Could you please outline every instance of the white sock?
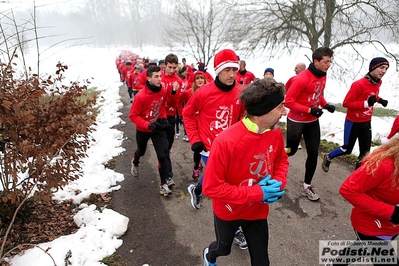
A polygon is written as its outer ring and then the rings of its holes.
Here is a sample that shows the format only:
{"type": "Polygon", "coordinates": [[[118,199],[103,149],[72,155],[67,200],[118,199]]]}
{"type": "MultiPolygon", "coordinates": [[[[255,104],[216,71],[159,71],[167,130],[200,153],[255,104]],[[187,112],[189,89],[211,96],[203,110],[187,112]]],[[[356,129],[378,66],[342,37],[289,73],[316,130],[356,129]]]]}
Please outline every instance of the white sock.
{"type": "Polygon", "coordinates": [[[312,186],[309,184],[303,183],[303,186],[305,190],[308,186],[312,186]]]}

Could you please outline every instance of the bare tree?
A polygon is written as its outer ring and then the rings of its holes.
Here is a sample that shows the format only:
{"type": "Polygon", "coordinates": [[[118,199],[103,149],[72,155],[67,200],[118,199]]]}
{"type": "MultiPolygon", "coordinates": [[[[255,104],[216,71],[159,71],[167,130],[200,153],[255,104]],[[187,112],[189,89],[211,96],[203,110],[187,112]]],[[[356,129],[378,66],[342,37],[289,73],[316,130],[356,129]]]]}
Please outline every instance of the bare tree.
{"type": "Polygon", "coordinates": [[[306,47],[312,51],[321,46],[327,46],[333,49],[346,46],[351,46],[359,58],[363,59],[361,52],[357,50],[358,45],[369,44],[373,45],[378,49],[399,62],[395,54],[386,47],[385,42],[391,41],[397,32],[399,19],[397,7],[398,0],[267,0],[252,0],[248,1],[226,0],[225,4],[234,11],[235,17],[238,18],[234,26],[230,28],[231,41],[237,49],[245,50],[249,53],[256,48],[268,49],[272,52],[284,50],[290,52],[294,51],[298,48],[306,47]]]}
{"type": "Polygon", "coordinates": [[[162,0],[122,0],[126,19],[126,27],[127,33],[129,37],[133,44],[138,45],[142,49],[144,45],[149,43],[153,44],[159,42],[161,39],[160,35],[161,31],[160,28],[162,27],[165,15],[164,15],[162,7],[162,0]]]}
{"type": "Polygon", "coordinates": [[[228,10],[223,6],[219,0],[196,0],[192,1],[180,0],[174,0],[171,4],[170,18],[172,22],[166,26],[163,34],[165,43],[171,47],[177,46],[187,46],[192,56],[198,61],[204,62],[207,65],[216,52],[224,45],[228,45],[228,41],[225,36],[225,33],[228,29],[228,10]]]}

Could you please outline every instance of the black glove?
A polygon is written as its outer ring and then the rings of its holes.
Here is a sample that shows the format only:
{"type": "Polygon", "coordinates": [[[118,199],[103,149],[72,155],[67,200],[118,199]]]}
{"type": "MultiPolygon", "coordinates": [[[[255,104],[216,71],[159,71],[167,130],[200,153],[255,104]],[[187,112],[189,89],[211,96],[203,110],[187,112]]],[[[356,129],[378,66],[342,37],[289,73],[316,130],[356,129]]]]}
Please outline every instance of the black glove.
{"type": "Polygon", "coordinates": [[[314,116],[315,117],[319,118],[323,113],[322,109],[318,108],[311,108],[310,114],[314,116]]]}
{"type": "Polygon", "coordinates": [[[191,150],[194,152],[200,153],[200,152],[204,150],[205,151],[207,151],[204,144],[201,142],[197,142],[195,143],[191,146],[191,150]]]}
{"type": "Polygon", "coordinates": [[[160,124],[159,129],[159,130],[164,131],[168,130],[168,129],[172,128],[172,125],[168,122],[162,124],[160,124]]]}
{"type": "Polygon", "coordinates": [[[368,106],[373,106],[376,102],[376,96],[374,95],[370,96],[369,96],[367,100],[368,104],[368,106]]]}
{"type": "Polygon", "coordinates": [[[335,109],[335,106],[330,104],[326,104],[324,108],[330,112],[330,113],[334,113],[335,109]]]}
{"type": "Polygon", "coordinates": [[[382,107],[386,107],[388,103],[388,101],[381,98],[380,98],[378,102],[382,105],[384,106],[382,107]]]}
{"type": "Polygon", "coordinates": [[[399,224],[399,206],[395,206],[394,212],[393,213],[390,219],[388,220],[395,224],[399,224]]]}
{"type": "Polygon", "coordinates": [[[159,123],[158,129],[161,131],[165,131],[171,128],[172,126],[168,121],[166,118],[161,118],[163,119],[158,118],[157,121],[158,125],[159,123]]]}
{"type": "Polygon", "coordinates": [[[168,120],[165,118],[159,118],[155,121],[160,124],[164,124],[168,123],[168,120]]]}
{"type": "Polygon", "coordinates": [[[148,125],[148,129],[152,130],[153,131],[154,131],[159,128],[160,124],[157,122],[153,122],[148,125]]]}

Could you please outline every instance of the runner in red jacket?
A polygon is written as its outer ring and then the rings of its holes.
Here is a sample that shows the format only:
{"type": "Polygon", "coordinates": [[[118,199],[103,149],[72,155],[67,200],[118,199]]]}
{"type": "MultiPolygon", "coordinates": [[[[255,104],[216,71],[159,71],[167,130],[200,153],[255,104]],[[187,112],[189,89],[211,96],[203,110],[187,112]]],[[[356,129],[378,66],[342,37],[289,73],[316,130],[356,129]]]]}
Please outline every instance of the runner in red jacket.
{"type": "Polygon", "coordinates": [[[126,85],[128,85],[128,78],[130,74],[130,73],[133,69],[132,67],[132,63],[131,61],[127,61],[127,63],[126,61],[124,67],[121,68],[122,72],[122,81],[125,82],[126,85]]]}
{"type": "Polygon", "coordinates": [[[309,66],[309,68],[301,72],[295,79],[286,95],[285,106],[290,109],[287,119],[287,132],[286,151],[289,156],[294,155],[297,151],[302,135],[303,135],[306,145],[307,158],[305,165],[305,175],[303,184],[300,190],[301,195],[306,197],[312,201],[317,201],[320,197],[315,193],[311,183],[317,166],[318,152],[320,141],[320,127],[318,118],[324,113],[321,108],[325,108],[330,112],[335,112],[335,107],[327,102],[324,97],[324,90],[326,82],[326,75],[331,63],[333,52],[330,48],[324,47],[316,49],[312,55],[313,62],[309,66]]]}
{"type": "Polygon", "coordinates": [[[134,96],[141,90],[139,86],[139,81],[140,77],[139,66],[137,65],[135,65],[134,69],[130,74],[131,94],[130,92],[129,95],[132,103],[134,96]]]}
{"type": "Polygon", "coordinates": [[[137,149],[134,154],[131,171],[133,176],[139,176],[139,169],[140,157],[144,155],[146,151],[148,140],[151,139],[155,150],[160,167],[159,171],[160,175],[160,194],[166,196],[172,193],[167,184],[166,162],[165,149],[165,142],[164,131],[169,129],[172,126],[167,123],[164,101],[175,98],[175,94],[166,91],[166,89],[161,86],[161,71],[159,66],[150,66],[147,71],[147,78],[146,87],[137,94],[132,105],[129,115],[129,119],[136,125],[136,137],[137,149]]]}
{"type": "MultiPolygon", "coordinates": [[[[187,103],[183,111],[183,119],[190,143],[192,151],[199,153],[209,151],[214,140],[221,132],[240,120],[243,116],[245,109],[238,97],[240,91],[241,85],[234,80],[239,67],[238,58],[234,51],[229,49],[225,49],[220,51],[215,55],[214,62],[216,77],[215,81],[205,85],[196,91],[187,103]]],[[[200,209],[200,201],[202,194],[202,189],[203,175],[197,185],[191,184],[188,188],[190,195],[190,200],[193,208],[200,209]]],[[[246,249],[247,247],[244,235],[238,229],[235,243],[239,245],[241,249],[246,249]]],[[[207,155],[204,154],[202,158],[206,165],[207,155]]]]}
{"type": "MultiPolygon", "coordinates": [[[[182,94],[181,93],[179,98],[180,104],[184,108],[185,105],[195,92],[201,87],[206,84],[207,84],[207,81],[202,71],[197,71],[193,73],[192,78],[192,88],[188,89],[186,89],[182,94]]],[[[195,182],[199,180],[199,173],[202,169],[200,152],[197,151],[193,153],[194,168],[193,169],[192,178],[195,182]]],[[[183,125],[184,127],[185,135],[182,139],[188,142],[189,140],[185,126],[183,125]]]]}
{"type": "Polygon", "coordinates": [[[371,60],[369,67],[369,72],[362,78],[353,83],[344,100],[342,106],[347,108],[347,113],[344,128],[344,145],[333,150],[327,154],[323,154],[323,158],[322,167],[323,171],[328,172],[331,161],[333,158],[341,156],[345,154],[351,154],[355,144],[358,140],[359,150],[358,159],[356,163],[355,170],[359,167],[364,156],[370,151],[372,138],[372,133],[371,122],[374,104],[379,103],[386,108],[388,101],[383,99],[379,96],[379,90],[382,83],[382,78],[389,67],[389,62],[384,57],[378,57],[371,60]]]}
{"type": "Polygon", "coordinates": [[[178,102],[176,106],[177,111],[176,113],[175,134],[177,139],[180,135],[180,127],[183,123],[182,119],[182,115],[183,103],[186,103],[180,100],[182,93],[183,93],[187,90],[191,90],[191,81],[189,77],[188,76],[188,68],[184,65],[180,64],[179,63],[177,72],[180,79],[181,79],[181,83],[182,85],[179,90],[178,95],[179,93],[179,98],[178,102]]]}
{"type": "Polygon", "coordinates": [[[244,119],[219,134],[214,140],[206,167],[203,188],[204,195],[211,198],[214,215],[214,224],[216,235],[216,241],[212,242],[204,251],[204,265],[216,265],[216,257],[229,255],[237,227],[241,226],[247,242],[252,265],[269,265],[268,248],[268,226],[267,219],[269,211],[269,205],[279,200],[283,194],[289,165],[288,157],[285,151],[283,134],[278,125],[281,117],[286,114],[284,103],[284,85],[276,82],[272,79],[262,79],[248,85],[241,94],[240,98],[248,112],[244,119]]]}
{"type": "Polygon", "coordinates": [[[175,184],[173,178],[172,161],[171,163],[170,152],[174,142],[177,106],[180,90],[182,86],[182,81],[176,73],[178,65],[178,56],[172,53],[165,56],[165,70],[162,75],[162,85],[164,86],[168,93],[173,93],[177,96],[170,100],[165,100],[165,108],[167,119],[169,123],[172,127],[166,131],[166,154],[167,176],[167,183],[171,186],[175,184]]]}
{"type": "MultiPolygon", "coordinates": [[[[243,105],[238,98],[240,85],[236,83],[235,78],[236,71],[238,70],[238,58],[232,50],[226,49],[219,52],[215,57],[215,71],[217,75],[215,82],[208,83],[196,91],[184,107],[183,112],[183,119],[188,136],[191,145],[191,149],[195,152],[210,151],[212,143],[216,136],[230,126],[237,122],[243,117],[245,110],[243,105]]],[[[192,195],[191,202],[194,208],[200,209],[200,199],[202,192],[202,177],[197,187],[189,186],[192,195]]]]}
{"type": "Polygon", "coordinates": [[[240,68],[238,72],[236,74],[236,80],[239,84],[244,85],[250,84],[252,82],[256,79],[255,75],[251,72],[247,70],[246,69],[246,63],[244,60],[240,60],[240,68]]]}
{"type": "MultiPolygon", "coordinates": [[[[353,205],[351,216],[351,222],[358,240],[366,241],[373,240],[385,241],[384,246],[391,247],[390,241],[395,239],[399,232],[399,146],[399,140],[398,135],[399,127],[392,129],[390,136],[391,140],[387,143],[380,146],[370,154],[364,158],[362,165],[347,178],[341,186],[340,193],[349,203],[353,205]]],[[[329,264],[332,265],[348,265],[348,263],[337,263],[329,264]]],[[[390,266],[397,265],[395,262],[390,264],[382,264],[390,266]]],[[[352,255],[351,259],[356,259],[363,256],[356,257],[352,255]]],[[[341,254],[348,254],[344,249],[341,254]]],[[[375,262],[374,265],[382,265],[375,262]]],[[[396,257],[398,254],[392,254],[396,257]]]]}
{"type": "Polygon", "coordinates": [[[305,63],[299,62],[301,63],[297,63],[294,69],[294,71],[296,75],[292,77],[287,81],[285,85],[286,92],[286,94],[292,84],[297,75],[302,72],[302,71],[306,69],[306,67],[305,63]]]}

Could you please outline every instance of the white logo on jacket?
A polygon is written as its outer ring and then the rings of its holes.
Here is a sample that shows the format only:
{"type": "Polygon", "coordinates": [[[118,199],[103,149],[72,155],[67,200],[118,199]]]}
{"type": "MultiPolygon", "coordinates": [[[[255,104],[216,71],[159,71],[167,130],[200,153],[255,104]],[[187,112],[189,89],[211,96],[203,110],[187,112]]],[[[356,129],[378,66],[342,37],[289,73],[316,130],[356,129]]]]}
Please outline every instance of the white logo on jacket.
{"type": "Polygon", "coordinates": [[[270,153],[273,152],[273,146],[271,145],[267,151],[265,153],[254,155],[254,158],[256,161],[250,163],[249,166],[249,170],[250,174],[257,177],[259,179],[256,181],[259,181],[269,174],[272,171],[271,166],[271,162],[270,153]]]}
{"type": "Polygon", "coordinates": [[[224,130],[228,128],[232,123],[232,114],[233,108],[231,105],[230,107],[226,106],[219,106],[219,110],[216,110],[215,120],[210,123],[210,129],[211,131],[215,129],[216,130],[220,129],[224,130]]]}

